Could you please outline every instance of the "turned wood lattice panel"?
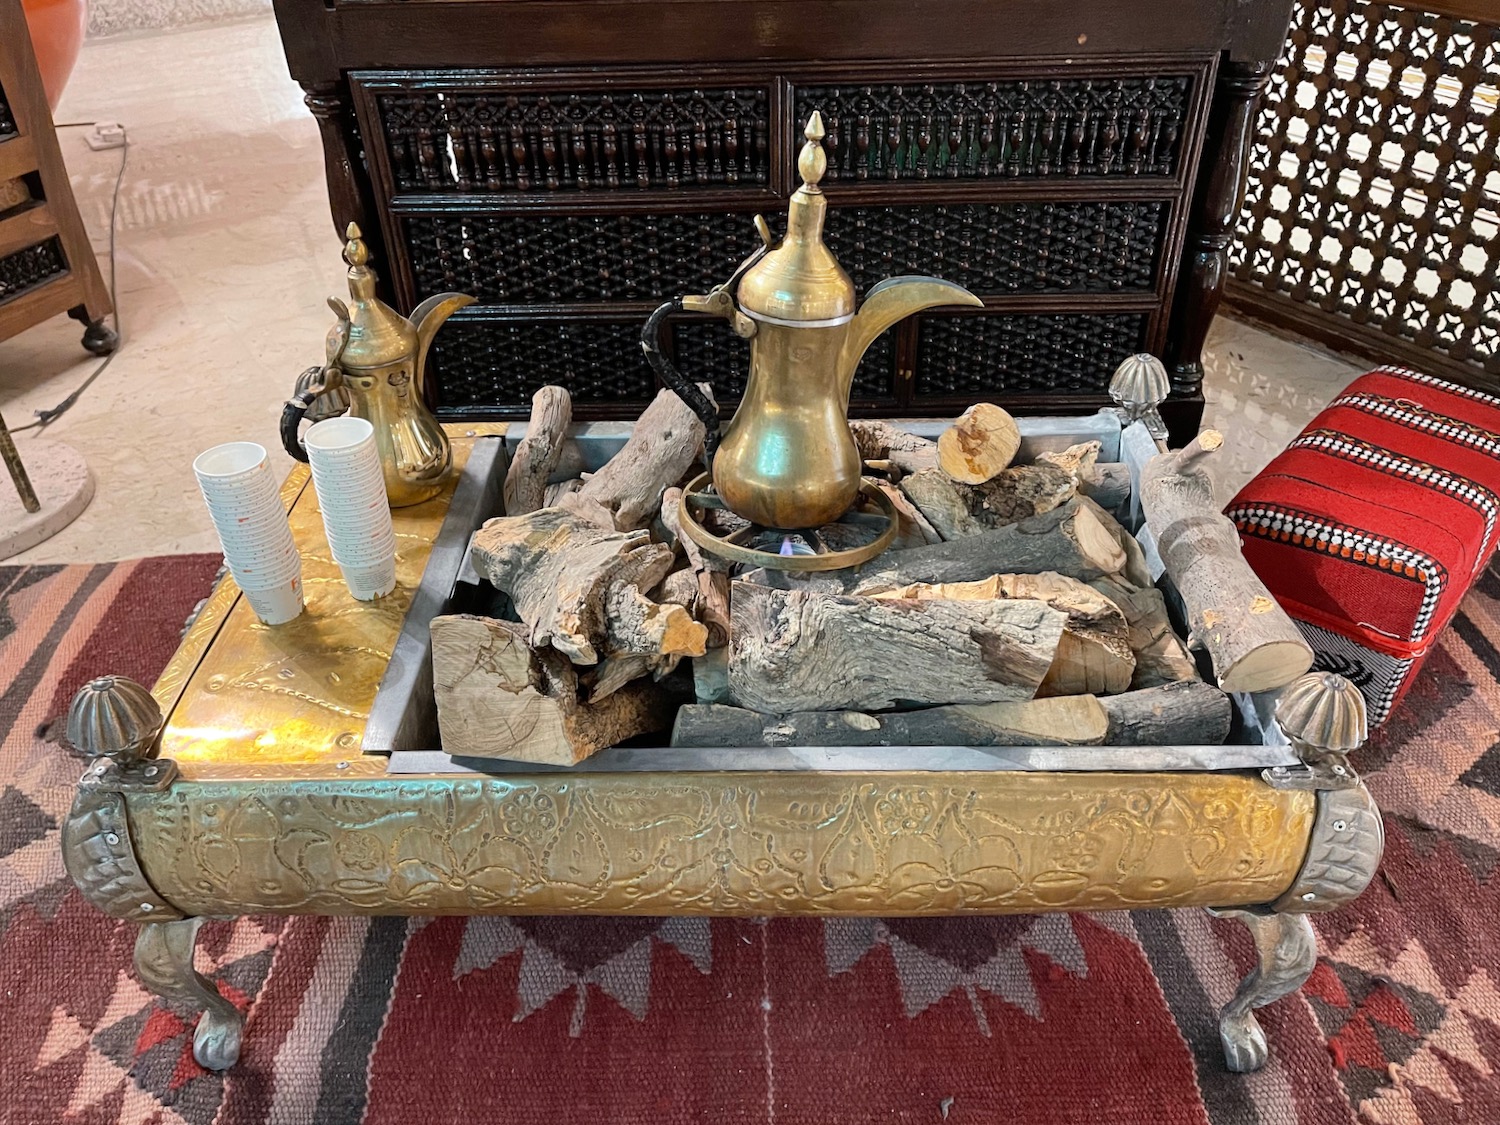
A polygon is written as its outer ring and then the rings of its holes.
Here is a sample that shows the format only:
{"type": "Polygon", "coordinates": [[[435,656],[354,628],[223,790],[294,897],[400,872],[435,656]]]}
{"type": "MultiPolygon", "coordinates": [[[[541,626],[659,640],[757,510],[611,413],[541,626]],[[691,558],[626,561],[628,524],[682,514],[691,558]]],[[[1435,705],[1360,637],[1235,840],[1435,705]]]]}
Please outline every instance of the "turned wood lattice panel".
{"type": "Polygon", "coordinates": [[[1055,394],[1103,394],[1117,364],[1143,347],[1148,318],[1144,315],[1120,314],[1084,318],[1065,316],[952,317],[930,316],[921,319],[917,342],[916,394],[924,398],[968,401],[988,393],[1019,396],[1055,394]]]}
{"type": "Polygon", "coordinates": [[[0,258],[0,301],[7,301],[68,272],[68,268],[59,237],[53,237],[0,258]]]}
{"type": "Polygon", "coordinates": [[[767,184],[771,168],[769,91],[764,87],[696,90],[593,91],[553,93],[510,90],[425,89],[384,94],[377,97],[394,180],[400,191],[542,192],[767,184]]]}
{"type": "Polygon", "coordinates": [[[821,111],[827,132],[823,146],[830,156],[826,180],[981,180],[1010,177],[1169,176],[1175,173],[1193,85],[1190,74],[1146,77],[996,81],[940,84],[798,86],[792,123],[799,131],[814,109],[821,111]]]}
{"type": "Polygon", "coordinates": [[[1496,163],[1500,130],[1500,7],[1491,23],[1479,23],[1367,0],[1299,0],[1285,56],[1270,82],[1259,126],[1229,297],[1242,309],[1330,344],[1379,359],[1394,359],[1471,382],[1500,381],[1500,166],[1496,163]]]}
{"type": "MultiPolygon", "coordinates": [[[[432,214],[403,217],[403,229],[419,298],[449,290],[471,293],[482,301],[511,304],[659,300],[681,293],[705,292],[723,280],[731,262],[753,250],[758,242],[749,214],[676,212],[656,214],[532,215],[432,214]]],[[[1168,209],[1164,202],[1047,202],[896,207],[831,208],[825,239],[860,293],[893,273],[940,275],[981,294],[1153,291],[1168,209]]]]}

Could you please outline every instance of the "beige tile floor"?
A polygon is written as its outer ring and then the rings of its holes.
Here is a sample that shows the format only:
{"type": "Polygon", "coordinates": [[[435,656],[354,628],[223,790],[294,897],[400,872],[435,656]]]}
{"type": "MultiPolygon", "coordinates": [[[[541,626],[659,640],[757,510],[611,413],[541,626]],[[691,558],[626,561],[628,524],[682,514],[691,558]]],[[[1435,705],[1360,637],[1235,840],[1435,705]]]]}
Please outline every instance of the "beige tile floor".
{"type": "MultiPolygon", "coordinates": [[[[329,318],[323,299],[343,290],[340,247],[329,220],[317,130],[287,72],[274,24],[268,15],[236,24],[89,41],[56,118],[60,121],[121,120],[132,141],[119,206],[117,266],[125,342],[116,360],[72,410],[46,430],[17,436],[23,456],[31,443],[56,439],[83,453],[97,478],[96,499],[74,526],[11,561],[74,562],[215,549],[215,540],[188,467],[195,452],[221,441],[250,438],[274,449],[280,407],[298,370],[318,360],[329,318]]],[[[1280,448],[1357,370],[1329,355],[1221,318],[1210,341],[1208,422],[1231,436],[1219,483],[1226,498],[1280,448]]],[[[61,317],[0,344],[0,410],[14,427],[65,397],[97,363],[80,350],[76,323],[61,317]]],[[[85,222],[101,252],[107,245],[109,206],[119,152],[93,153],[76,128],[64,132],[63,147],[85,222]]]]}

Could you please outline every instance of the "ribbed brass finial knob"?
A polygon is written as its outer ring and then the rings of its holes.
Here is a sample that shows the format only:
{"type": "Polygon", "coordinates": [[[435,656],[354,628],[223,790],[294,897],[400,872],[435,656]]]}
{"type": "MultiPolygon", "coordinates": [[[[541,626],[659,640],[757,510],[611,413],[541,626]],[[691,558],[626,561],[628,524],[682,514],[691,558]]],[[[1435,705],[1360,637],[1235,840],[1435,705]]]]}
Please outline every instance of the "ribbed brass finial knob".
{"type": "Polygon", "coordinates": [[[369,255],[368,247],[363,240],[361,231],[356,222],[350,222],[346,230],[346,245],[344,251],[344,258],[351,267],[359,268],[363,267],[368,263],[369,255]]]}
{"type": "Polygon", "coordinates": [[[818,185],[827,168],[827,157],[821,143],[826,134],[820,112],[814,110],[805,128],[804,134],[806,141],[800,152],[798,162],[798,170],[806,188],[811,191],[820,191],[818,185]]]}
{"type": "Polygon", "coordinates": [[[120,767],[128,769],[147,757],[164,722],[163,714],[155,700],[144,686],[126,677],[104,676],[88,682],[76,694],[70,706],[67,721],[67,736],[69,743],[90,758],[105,757],[114,759],[120,767]]]}
{"type": "Polygon", "coordinates": [[[1316,755],[1348,752],[1363,744],[1368,734],[1366,703],[1360,690],[1345,678],[1334,673],[1313,671],[1305,674],[1287,686],[1277,701],[1275,712],[1277,723],[1299,751],[1311,751],[1316,755]]]}

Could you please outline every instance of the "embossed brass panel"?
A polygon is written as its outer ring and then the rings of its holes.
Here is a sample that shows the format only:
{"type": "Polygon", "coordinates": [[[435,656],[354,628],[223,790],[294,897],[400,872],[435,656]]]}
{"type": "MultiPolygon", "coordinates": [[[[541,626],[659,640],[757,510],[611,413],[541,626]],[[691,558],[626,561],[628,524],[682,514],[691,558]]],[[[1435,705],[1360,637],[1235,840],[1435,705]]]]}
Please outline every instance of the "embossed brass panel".
{"type": "Polygon", "coordinates": [[[1236,774],[860,773],[808,772],[546,775],[507,779],[444,776],[380,778],[338,776],[330,765],[201,766],[197,777],[159,793],[130,794],[129,805],[140,862],[151,884],[178,908],[193,914],[261,912],[439,914],[557,912],[660,914],[935,914],[1257,904],[1274,900],[1293,883],[1308,847],[1315,795],[1236,774]]]}
{"type": "Polygon", "coordinates": [[[314,490],[308,484],[307,466],[296,466],[281,489],[283,501],[289,504],[292,529],[302,557],[307,611],[293,622],[275,627],[260,624],[230,577],[223,578],[152,691],[168,718],[159,754],[186,767],[198,762],[310,762],[357,758],[366,718],[459,475],[477,436],[504,433],[504,425],[448,426],[456,470],[435,499],[391,512],[397,537],[397,588],[390,596],[368,604],[352,599],[329,553],[314,490]]]}

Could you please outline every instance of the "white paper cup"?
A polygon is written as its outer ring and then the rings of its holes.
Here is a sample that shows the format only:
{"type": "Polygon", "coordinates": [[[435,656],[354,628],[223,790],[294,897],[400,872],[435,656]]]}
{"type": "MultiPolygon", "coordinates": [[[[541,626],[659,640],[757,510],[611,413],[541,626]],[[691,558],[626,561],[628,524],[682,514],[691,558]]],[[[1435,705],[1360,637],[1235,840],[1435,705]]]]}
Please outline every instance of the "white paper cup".
{"type": "Polygon", "coordinates": [[[270,471],[265,447],[253,442],[230,442],[213,447],[199,454],[193,462],[193,469],[201,484],[207,488],[226,487],[270,471]]]}
{"type": "Polygon", "coordinates": [[[388,595],[394,590],[396,583],[396,561],[392,558],[388,561],[364,567],[341,565],[341,571],[350,593],[356,600],[369,601],[388,595]]]}
{"type": "Polygon", "coordinates": [[[263,589],[242,589],[242,593],[251,606],[260,621],[267,625],[280,625],[294,620],[303,612],[304,606],[303,588],[299,571],[297,576],[272,587],[263,589]]]}

